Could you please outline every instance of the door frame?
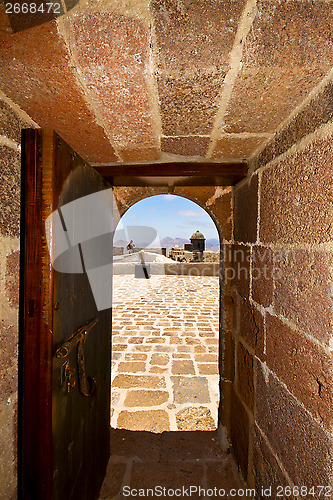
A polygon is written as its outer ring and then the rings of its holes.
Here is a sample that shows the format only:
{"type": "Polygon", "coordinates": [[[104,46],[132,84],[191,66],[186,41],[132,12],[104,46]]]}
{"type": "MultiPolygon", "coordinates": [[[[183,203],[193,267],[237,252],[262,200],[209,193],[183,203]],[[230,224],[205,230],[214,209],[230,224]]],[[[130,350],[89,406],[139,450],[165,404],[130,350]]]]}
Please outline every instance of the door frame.
{"type": "MultiPolygon", "coordinates": [[[[21,206],[20,277],[19,336],[19,363],[18,452],[18,495],[25,500],[52,499],[52,452],[45,443],[52,443],[52,358],[53,354],[49,339],[54,311],[53,304],[52,267],[49,259],[44,226],[39,222],[57,208],[57,200],[51,188],[52,179],[44,179],[41,164],[54,165],[54,147],[55,135],[52,129],[24,129],[22,133],[21,206]],[[34,230],[29,247],[25,244],[26,226],[34,230]],[[41,279],[37,282],[33,278],[37,272],[41,279]],[[39,342],[36,342],[35,332],[39,332],[39,342]],[[48,148],[42,141],[48,138],[48,148]],[[38,198],[38,192],[44,193],[38,198]],[[26,365],[30,367],[27,373],[26,365]]],[[[180,164],[178,172],[176,161],[172,166],[168,164],[163,166],[163,179],[158,175],[162,172],[154,164],[140,171],[140,176],[136,177],[132,168],[124,168],[120,175],[118,166],[116,175],[112,167],[94,167],[103,177],[119,186],[144,186],[152,188],[157,185],[169,186],[168,190],[173,192],[173,186],[196,186],[205,185],[216,186],[218,181],[221,185],[221,176],[217,177],[218,162],[207,162],[201,167],[188,169],[184,163],[180,164]],[[168,174],[168,168],[172,168],[172,179],[168,174]]],[[[235,162],[228,167],[237,169],[232,178],[224,169],[225,182],[229,185],[237,182],[246,175],[246,166],[244,162],[235,162]]],[[[67,172],[61,172],[65,177],[67,172]]]]}

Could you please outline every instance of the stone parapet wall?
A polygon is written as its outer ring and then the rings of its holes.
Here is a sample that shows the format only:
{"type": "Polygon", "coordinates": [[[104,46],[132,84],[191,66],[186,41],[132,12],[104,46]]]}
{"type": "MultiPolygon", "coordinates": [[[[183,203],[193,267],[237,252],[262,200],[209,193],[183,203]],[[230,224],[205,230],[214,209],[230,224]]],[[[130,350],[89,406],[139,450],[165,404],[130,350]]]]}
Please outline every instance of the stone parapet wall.
{"type": "Polygon", "coordinates": [[[232,441],[234,452],[245,479],[260,492],[262,487],[276,489],[277,485],[302,486],[332,485],[333,419],[333,365],[332,361],[333,339],[333,312],[332,308],[333,270],[332,244],[333,186],[332,172],[333,158],[333,110],[329,98],[332,84],[330,83],[313,100],[307,103],[258,155],[253,158],[251,171],[247,179],[234,188],[234,242],[224,246],[225,271],[223,336],[224,340],[224,405],[221,417],[232,441]]]}
{"type": "MultiPolygon", "coordinates": [[[[175,276],[180,275],[197,277],[195,276],[219,276],[220,269],[220,265],[215,263],[166,263],[168,264],[160,263],[149,263],[151,275],[168,275],[175,276]]],[[[133,275],[134,277],[136,263],[131,262],[129,263],[113,263],[113,271],[115,275],[126,274],[133,275]]]]}

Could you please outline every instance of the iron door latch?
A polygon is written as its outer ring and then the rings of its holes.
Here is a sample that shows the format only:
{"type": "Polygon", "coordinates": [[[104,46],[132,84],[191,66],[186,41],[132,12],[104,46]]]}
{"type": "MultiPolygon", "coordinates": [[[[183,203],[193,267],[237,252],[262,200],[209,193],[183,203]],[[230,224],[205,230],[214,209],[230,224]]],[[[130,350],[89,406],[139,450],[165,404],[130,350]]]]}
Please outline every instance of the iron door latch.
{"type": "MultiPolygon", "coordinates": [[[[78,329],[78,330],[56,350],[55,355],[56,359],[63,359],[67,357],[76,346],[77,348],[77,354],[76,352],[79,386],[79,390],[82,395],[86,397],[92,397],[96,392],[97,387],[95,377],[86,377],[85,365],[84,348],[88,333],[97,323],[99,319],[95,318],[86,324],[78,329]]],[[[67,388],[67,392],[72,392],[75,385],[75,381],[73,381],[75,369],[69,367],[68,361],[66,365],[65,375],[67,388]],[[67,381],[67,374],[70,374],[70,380],[67,381]]]]}

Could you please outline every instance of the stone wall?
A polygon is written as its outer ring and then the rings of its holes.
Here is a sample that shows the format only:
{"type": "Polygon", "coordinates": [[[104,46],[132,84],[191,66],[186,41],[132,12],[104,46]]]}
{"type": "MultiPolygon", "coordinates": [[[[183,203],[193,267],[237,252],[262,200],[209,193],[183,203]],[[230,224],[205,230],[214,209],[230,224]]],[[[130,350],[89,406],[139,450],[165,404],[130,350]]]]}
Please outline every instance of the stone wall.
{"type": "Polygon", "coordinates": [[[17,372],[18,350],[18,315],[19,293],[19,246],[20,224],[20,152],[21,128],[33,125],[23,113],[3,96],[0,96],[0,237],[0,383],[0,426],[1,430],[0,439],[0,498],[12,499],[16,498],[17,454],[17,399],[18,389],[17,372]]]}
{"type": "MultiPolygon", "coordinates": [[[[313,486],[330,484],[332,474],[333,388],[332,337],[333,259],[332,253],[333,233],[333,154],[332,137],[333,131],[332,82],[311,99],[299,111],[252,160],[250,176],[234,188],[234,243],[224,247],[226,282],[224,300],[224,356],[225,362],[223,396],[225,403],[222,418],[233,444],[233,449],[245,479],[257,488],[259,498],[266,498],[260,494],[262,487],[273,487],[275,499],[277,485],[313,486]]],[[[320,498],[317,490],[314,498],[320,498]]]]}

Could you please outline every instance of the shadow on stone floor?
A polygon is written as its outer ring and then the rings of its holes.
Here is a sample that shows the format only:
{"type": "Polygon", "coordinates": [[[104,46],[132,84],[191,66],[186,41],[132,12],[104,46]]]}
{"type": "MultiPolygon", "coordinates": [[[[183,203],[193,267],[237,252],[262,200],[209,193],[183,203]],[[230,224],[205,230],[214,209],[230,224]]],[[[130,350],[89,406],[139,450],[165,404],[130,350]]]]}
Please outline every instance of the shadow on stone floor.
{"type": "MultiPolygon", "coordinates": [[[[111,428],[111,456],[108,466],[105,480],[100,493],[100,499],[147,498],[169,498],[176,489],[181,490],[180,498],[186,498],[188,493],[192,493],[188,498],[195,499],[214,498],[214,496],[207,496],[194,490],[190,491],[189,487],[209,489],[225,490],[225,496],[216,494],[215,498],[227,498],[231,489],[237,489],[242,487],[242,483],[237,473],[237,469],[230,453],[222,452],[219,446],[217,433],[213,431],[186,431],[164,432],[160,434],[141,431],[132,431],[111,428]],[[153,492],[146,492],[140,495],[138,490],[154,489],[158,487],[167,489],[165,494],[160,495],[157,489],[153,492]],[[171,495],[166,493],[170,489],[171,495]]],[[[242,497],[232,496],[237,499],[242,497]]]]}

